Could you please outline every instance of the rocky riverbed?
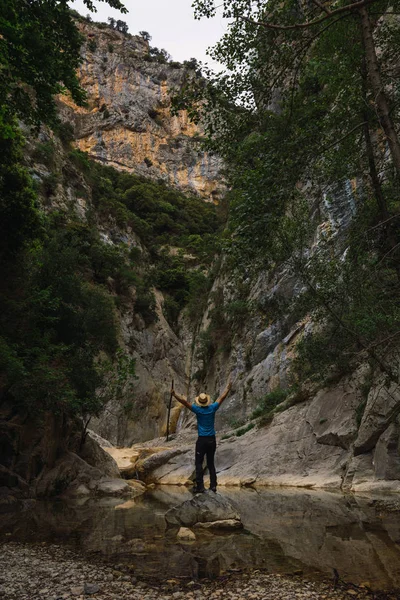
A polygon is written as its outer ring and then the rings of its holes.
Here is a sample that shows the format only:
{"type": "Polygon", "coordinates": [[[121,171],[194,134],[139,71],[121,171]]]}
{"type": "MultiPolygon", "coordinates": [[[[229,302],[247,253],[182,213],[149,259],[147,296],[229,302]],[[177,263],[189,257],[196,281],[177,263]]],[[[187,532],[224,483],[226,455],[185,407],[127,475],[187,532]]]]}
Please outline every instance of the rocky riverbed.
{"type": "Polygon", "coordinates": [[[249,573],[229,573],[212,580],[169,579],[162,582],[143,578],[129,565],[103,563],[83,557],[62,546],[50,544],[33,545],[10,542],[1,545],[0,598],[10,600],[86,600],[91,597],[97,600],[220,600],[227,598],[231,600],[298,600],[302,599],[319,600],[379,599],[398,600],[398,595],[374,593],[361,586],[351,586],[327,581],[315,582],[304,580],[298,575],[288,577],[277,574],[265,574],[260,571],[249,573]]]}

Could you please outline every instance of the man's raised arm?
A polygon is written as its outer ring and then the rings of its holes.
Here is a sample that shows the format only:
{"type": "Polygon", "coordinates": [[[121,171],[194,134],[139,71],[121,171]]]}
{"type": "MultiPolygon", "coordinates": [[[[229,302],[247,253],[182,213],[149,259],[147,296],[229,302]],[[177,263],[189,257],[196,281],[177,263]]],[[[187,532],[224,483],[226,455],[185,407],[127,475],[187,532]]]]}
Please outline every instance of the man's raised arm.
{"type": "Polygon", "coordinates": [[[226,387],[222,393],[216,401],[219,405],[221,405],[223,401],[224,401],[230,390],[232,386],[232,383],[230,379],[229,380],[226,387]]]}
{"type": "Polygon", "coordinates": [[[173,395],[175,399],[183,405],[190,410],[191,410],[191,405],[187,400],[186,398],[177,394],[173,388],[171,390],[171,394],[173,395]]]}

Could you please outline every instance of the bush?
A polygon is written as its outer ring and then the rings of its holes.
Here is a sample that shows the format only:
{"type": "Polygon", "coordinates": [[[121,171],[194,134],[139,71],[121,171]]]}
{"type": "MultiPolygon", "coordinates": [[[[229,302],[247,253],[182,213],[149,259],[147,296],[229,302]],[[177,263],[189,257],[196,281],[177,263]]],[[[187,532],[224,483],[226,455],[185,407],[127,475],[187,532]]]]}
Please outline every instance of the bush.
{"type": "Polygon", "coordinates": [[[39,161],[48,166],[52,166],[54,161],[55,146],[53,140],[49,140],[38,144],[34,150],[32,155],[34,159],[39,161]]]}
{"type": "Polygon", "coordinates": [[[74,138],[74,128],[72,124],[68,122],[61,122],[57,125],[56,132],[63,144],[67,144],[71,142],[74,138]]]}
{"type": "Polygon", "coordinates": [[[233,418],[229,420],[229,425],[232,429],[236,429],[242,427],[244,424],[244,419],[241,419],[233,418]]]}
{"type": "Polygon", "coordinates": [[[278,404],[282,403],[287,397],[290,391],[288,390],[277,388],[263,397],[259,403],[256,409],[252,412],[251,417],[252,419],[262,417],[266,417],[276,408],[278,404]]]}
{"type": "Polygon", "coordinates": [[[181,308],[178,302],[171,297],[166,296],[164,300],[164,314],[169,324],[174,328],[176,328],[181,308]]]}
{"type": "Polygon", "coordinates": [[[97,44],[96,40],[92,39],[89,39],[87,46],[89,51],[95,53],[97,49],[97,44]]]}
{"type": "Polygon", "coordinates": [[[157,321],[156,304],[154,293],[153,293],[143,285],[137,288],[137,293],[135,301],[135,309],[143,318],[147,326],[157,321]]]}
{"type": "Polygon", "coordinates": [[[255,424],[253,423],[249,423],[248,425],[242,428],[237,430],[235,433],[236,437],[239,437],[243,435],[255,427],[255,424]]]}
{"type": "Polygon", "coordinates": [[[244,325],[246,319],[249,315],[250,311],[250,306],[248,301],[244,300],[235,300],[226,304],[225,309],[225,313],[227,317],[228,322],[235,326],[240,326],[244,325]]]}
{"type": "Polygon", "coordinates": [[[74,149],[68,153],[68,157],[75,166],[84,172],[89,172],[91,168],[91,165],[88,154],[78,149],[74,149]]]}
{"type": "Polygon", "coordinates": [[[45,196],[48,197],[52,196],[55,192],[59,183],[60,183],[60,178],[59,174],[55,173],[50,173],[48,176],[43,178],[42,183],[42,189],[45,196]]]}

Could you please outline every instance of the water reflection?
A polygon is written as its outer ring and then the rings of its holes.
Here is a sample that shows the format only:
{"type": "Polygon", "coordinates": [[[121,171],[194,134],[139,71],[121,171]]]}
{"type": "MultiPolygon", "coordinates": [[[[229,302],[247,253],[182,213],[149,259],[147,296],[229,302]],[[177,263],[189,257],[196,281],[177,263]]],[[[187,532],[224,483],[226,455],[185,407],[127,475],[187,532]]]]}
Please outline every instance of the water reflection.
{"type": "Polygon", "coordinates": [[[366,497],[348,497],[327,493],[281,490],[222,489],[221,493],[227,496],[239,507],[246,531],[217,535],[207,532],[199,534],[195,543],[181,543],[176,541],[176,531],[166,529],[164,515],[167,509],[191,497],[185,488],[163,486],[127,502],[119,499],[75,502],[37,502],[25,511],[3,514],[0,529],[1,538],[23,541],[44,541],[70,544],[77,550],[101,555],[115,562],[129,562],[139,573],[164,578],[186,575],[190,577],[215,576],[229,569],[252,567],[262,568],[270,572],[286,573],[301,570],[309,575],[316,571],[331,575],[334,567],[344,580],[358,584],[367,583],[375,589],[391,589],[400,587],[400,517],[398,513],[380,513],[373,499],[366,497]]]}

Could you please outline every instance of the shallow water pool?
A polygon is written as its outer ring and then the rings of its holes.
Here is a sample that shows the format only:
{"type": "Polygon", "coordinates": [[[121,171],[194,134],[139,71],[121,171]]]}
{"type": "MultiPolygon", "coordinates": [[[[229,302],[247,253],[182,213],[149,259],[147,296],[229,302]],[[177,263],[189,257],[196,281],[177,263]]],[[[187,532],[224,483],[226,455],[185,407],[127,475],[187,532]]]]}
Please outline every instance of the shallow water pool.
{"type": "Polygon", "coordinates": [[[235,503],[241,515],[246,530],[240,532],[217,534],[208,532],[196,533],[198,539],[191,543],[177,542],[175,530],[167,529],[164,517],[167,510],[191,497],[190,492],[182,487],[162,486],[128,501],[121,499],[88,499],[72,502],[61,501],[29,503],[25,509],[1,515],[0,536],[3,541],[48,542],[67,544],[77,551],[117,563],[129,563],[136,570],[144,575],[162,579],[174,577],[215,577],[230,570],[256,568],[272,573],[292,573],[302,571],[307,577],[333,576],[335,570],[344,581],[356,584],[367,584],[377,590],[388,590],[400,588],[400,512],[392,508],[387,509],[388,498],[364,496],[349,496],[311,491],[265,489],[261,490],[229,488],[220,488],[220,493],[235,503]]]}

